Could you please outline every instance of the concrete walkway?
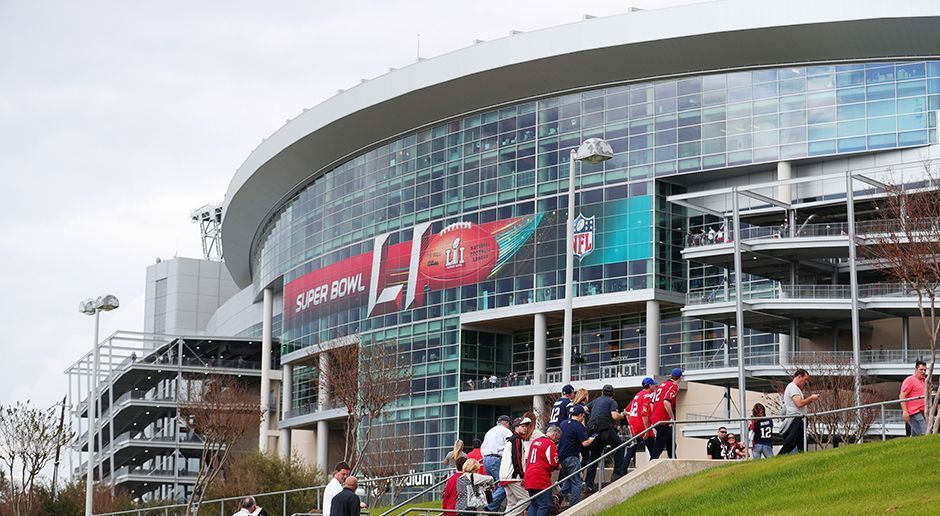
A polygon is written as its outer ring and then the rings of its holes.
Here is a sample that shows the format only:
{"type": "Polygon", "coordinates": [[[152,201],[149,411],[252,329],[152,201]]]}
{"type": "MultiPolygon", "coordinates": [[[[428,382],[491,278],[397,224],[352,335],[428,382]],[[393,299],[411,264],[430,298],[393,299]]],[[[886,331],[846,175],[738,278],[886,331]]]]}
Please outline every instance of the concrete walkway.
{"type": "Polygon", "coordinates": [[[606,487],[601,491],[584,499],[575,506],[561,513],[562,516],[592,516],[617,505],[645,489],[716,466],[726,465],[733,462],[716,460],[668,459],[657,459],[619,479],[606,487]]]}

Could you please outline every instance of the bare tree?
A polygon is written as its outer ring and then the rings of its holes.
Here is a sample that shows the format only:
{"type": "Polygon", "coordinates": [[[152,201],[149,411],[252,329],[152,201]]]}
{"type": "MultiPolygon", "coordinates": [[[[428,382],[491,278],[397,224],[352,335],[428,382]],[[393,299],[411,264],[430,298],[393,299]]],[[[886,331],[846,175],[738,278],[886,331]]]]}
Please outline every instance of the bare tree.
{"type": "Polygon", "coordinates": [[[889,184],[887,194],[879,207],[882,225],[876,245],[868,247],[869,254],[875,258],[876,266],[889,277],[900,282],[917,297],[920,319],[927,337],[930,353],[926,360],[928,364],[928,374],[926,380],[926,419],[929,433],[937,433],[936,410],[940,395],[933,389],[933,379],[936,362],[938,336],[940,336],[940,319],[937,312],[937,297],[940,286],[940,175],[930,160],[922,163],[924,182],[920,188],[907,187],[903,184],[889,184]]]}
{"type": "Polygon", "coordinates": [[[28,402],[19,402],[12,406],[0,407],[0,458],[9,474],[8,482],[4,484],[7,492],[5,496],[15,515],[29,515],[34,513],[34,492],[36,479],[40,473],[53,459],[58,449],[69,442],[75,435],[70,429],[60,428],[55,406],[45,409],[35,408],[28,402]]]}
{"type": "Polygon", "coordinates": [[[392,504],[407,482],[406,474],[413,472],[416,464],[423,461],[424,453],[416,438],[408,432],[402,433],[397,432],[394,424],[380,426],[374,430],[369,449],[361,455],[359,462],[359,469],[366,479],[363,483],[372,488],[371,496],[376,500],[390,491],[392,504]],[[398,476],[397,480],[369,481],[369,478],[393,477],[398,476]]]}
{"type": "Polygon", "coordinates": [[[186,392],[181,395],[179,414],[182,423],[203,440],[200,468],[188,502],[186,515],[196,513],[205,495],[207,489],[219,476],[236,446],[250,430],[258,428],[263,417],[258,402],[258,396],[250,390],[246,383],[230,376],[209,376],[188,382],[186,392]]]}
{"type": "Polygon", "coordinates": [[[370,445],[374,428],[394,401],[409,394],[414,373],[407,353],[399,354],[396,341],[386,341],[364,346],[360,345],[344,347],[331,354],[333,361],[330,375],[332,395],[347,409],[345,428],[345,459],[352,467],[354,473],[359,470],[362,457],[366,454],[370,445]]]}

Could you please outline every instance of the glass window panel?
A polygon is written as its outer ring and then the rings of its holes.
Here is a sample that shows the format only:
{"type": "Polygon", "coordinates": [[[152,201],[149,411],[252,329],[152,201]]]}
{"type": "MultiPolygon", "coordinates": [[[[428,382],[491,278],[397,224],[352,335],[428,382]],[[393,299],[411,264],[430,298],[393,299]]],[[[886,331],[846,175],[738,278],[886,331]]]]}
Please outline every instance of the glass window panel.
{"type": "Polygon", "coordinates": [[[839,137],[864,135],[866,128],[865,120],[855,120],[857,121],[839,122],[838,125],[838,133],[839,137]]]}
{"type": "Polygon", "coordinates": [[[866,97],[869,101],[874,100],[879,100],[893,98],[895,97],[895,88],[894,83],[889,83],[885,84],[880,84],[870,85],[866,87],[866,97]]]}
{"type": "Polygon", "coordinates": [[[923,113],[902,115],[897,117],[898,129],[900,131],[904,131],[920,129],[927,129],[927,116],[923,113]]]}
{"type": "Polygon", "coordinates": [[[807,78],[807,89],[810,91],[815,91],[828,89],[832,89],[835,85],[834,75],[830,73],[823,75],[815,76],[807,78]]]}
{"type": "Polygon", "coordinates": [[[697,156],[701,154],[701,142],[697,141],[692,142],[679,144],[678,149],[678,158],[685,158],[697,156]]]}
{"type": "Polygon", "coordinates": [[[678,133],[678,142],[687,142],[701,139],[701,132],[702,134],[701,126],[695,125],[696,126],[684,127],[679,128],[678,133]]]}
{"type": "Polygon", "coordinates": [[[778,115],[774,114],[774,115],[753,116],[753,127],[755,131],[761,131],[773,129],[777,129],[779,126],[778,119],[778,115]]]}
{"type": "Polygon", "coordinates": [[[838,140],[838,152],[851,152],[862,151],[866,149],[866,138],[862,137],[858,137],[854,138],[846,138],[838,140]]]}
{"type": "Polygon", "coordinates": [[[710,139],[703,140],[702,145],[702,155],[710,154],[719,153],[724,153],[726,150],[726,143],[725,138],[716,138],[710,139]]]}
{"type": "Polygon", "coordinates": [[[753,102],[753,114],[765,114],[776,113],[778,110],[778,102],[776,98],[772,98],[770,99],[759,100],[753,102]]]}
{"type": "Polygon", "coordinates": [[[869,134],[873,134],[896,131],[896,121],[895,117],[892,116],[888,117],[867,119],[867,129],[869,134]]]}
{"type": "Polygon", "coordinates": [[[835,107],[827,107],[823,108],[807,109],[807,122],[810,124],[817,124],[833,122],[836,120],[836,111],[835,107]]]}
{"type": "Polygon", "coordinates": [[[806,121],[806,111],[791,111],[793,112],[781,113],[780,116],[780,121],[781,127],[792,127],[800,125],[805,125],[806,121]]]}
{"type": "Polygon", "coordinates": [[[727,94],[726,90],[722,89],[721,90],[709,91],[703,93],[702,99],[703,106],[723,105],[727,99],[727,94]]]}
{"type": "Polygon", "coordinates": [[[896,145],[896,133],[889,133],[891,134],[886,134],[868,137],[868,148],[871,149],[888,148],[896,145]]]}
{"type": "Polygon", "coordinates": [[[876,117],[896,114],[895,100],[886,100],[888,101],[872,102],[868,103],[867,108],[867,117],[876,117]]]}
{"type": "Polygon", "coordinates": [[[675,81],[665,81],[667,82],[658,83],[654,85],[655,91],[655,97],[657,100],[669,98],[677,96],[677,85],[675,81]]]}
{"type": "Polygon", "coordinates": [[[751,148],[752,146],[752,134],[740,134],[742,135],[729,136],[727,139],[727,143],[728,151],[733,151],[751,148]]]}
{"type": "Polygon", "coordinates": [[[746,86],[750,86],[752,80],[750,72],[738,72],[736,73],[731,73],[726,75],[728,89],[732,88],[746,86]]]}
{"type": "Polygon", "coordinates": [[[865,118],[865,112],[866,108],[865,104],[852,104],[848,105],[842,105],[837,107],[837,116],[838,120],[848,120],[865,118]]]}
{"type": "Polygon", "coordinates": [[[752,72],[752,79],[754,83],[759,83],[775,81],[777,80],[777,69],[767,69],[765,70],[757,70],[752,72]]]}
{"type": "Polygon", "coordinates": [[[778,148],[775,146],[758,149],[753,150],[753,159],[755,162],[770,161],[774,161],[779,159],[779,155],[778,148]]]}
{"type": "Polygon", "coordinates": [[[894,67],[893,63],[888,65],[866,65],[866,83],[870,84],[874,83],[894,81],[894,67]]]}
{"type": "Polygon", "coordinates": [[[861,87],[840,89],[837,93],[837,100],[839,104],[848,104],[862,102],[865,100],[865,90],[861,87]]]}
{"type": "Polygon", "coordinates": [[[791,111],[796,110],[805,109],[806,105],[806,99],[804,95],[793,95],[795,96],[783,97],[780,98],[780,112],[791,111]]]}
{"type": "Polygon", "coordinates": [[[906,145],[920,145],[929,143],[928,133],[925,129],[921,131],[916,131],[899,133],[898,138],[898,144],[903,146],[906,145]]]}
{"type": "Polygon", "coordinates": [[[896,75],[898,80],[901,80],[926,77],[925,63],[910,63],[908,64],[898,64],[896,68],[896,75]]]}
{"type": "Polygon", "coordinates": [[[833,89],[828,91],[816,92],[807,95],[807,107],[819,107],[832,105],[836,104],[836,93],[833,89]]]}
{"type": "Polygon", "coordinates": [[[933,77],[940,77],[940,61],[931,61],[927,63],[927,68],[928,76],[933,77]]]}
{"type": "Polygon", "coordinates": [[[726,119],[726,114],[725,105],[716,107],[712,107],[703,109],[702,118],[702,122],[712,122],[726,119]]]}
{"type": "Polygon", "coordinates": [[[835,153],[837,148],[837,142],[834,140],[827,140],[829,141],[813,142],[809,142],[808,147],[810,155],[822,155],[835,153]]]}
{"type": "Polygon", "coordinates": [[[808,126],[808,140],[813,141],[832,139],[836,138],[836,124],[827,124],[808,126]]]}
{"type": "Polygon", "coordinates": [[[752,99],[752,91],[750,86],[746,87],[734,88],[728,90],[728,102],[737,102],[748,101],[752,99]]]}
{"type": "Polygon", "coordinates": [[[722,136],[726,134],[726,122],[715,122],[708,124],[703,124],[702,129],[702,138],[710,138],[722,136]]]}
{"type": "Polygon", "coordinates": [[[678,93],[680,96],[689,94],[698,93],[702,91],[702,77],[694,77],[696,78],[686,79],[678,81],[678,93]]]}
{"type": "Polygon", "coordinates": [[[927,107],[926,97],[914,97],[910,98],[899,99],[897,102],[897,110],[898,114],[914,113],[919,112],[924,112],[927,107]]]}
{"type": "Polygon", "coordinates": [[[750,118],[738,118],[740,119],[729,120],[727,123],[727,133],[732,135],[737,134],[747,133],[751,131],[752,126],[750,118]]]}
{"type": "Polygon", "coordinates": [[[806,82],[804,78],[794,79],[795,80],[780,81],[779,86],[780,95],[785,95],[805,92],[806,86],[806,82]]]}
{"type": "MultiPolygon", "coordinates": [[[[726,76],[723,74],[717,74],[715,75],[707,75],[702,78],[704,91],[708,91],[724,89],[726,85],[726,76]]],[[[936,66],[937,76],[940,76],[940,63],[936,66]]]]}
{"type": "Polygon", "coordinates": [[[897,93],[897,97],[907,97],[926,94],[926,80],[917,80],[915,81],[900,82],[896,84],[897,93]]]}
{"type": "Polygon", "coordinates": [[[776,146],[778,143],[778,131],[774,130],[769,131],[755,132],[753,141],[754,147],[759,147],[776,146]]]}
{"type": "Polygon", "coordinates": [[[864,84],[865,80],[864,71],[860,70],[843,73],[838,73],[836,76],[836,85],[840,88],[864,84]]]}
{"type": "Polygon", "coordinates": [[[780,143],[783,145],[805,141],[805,127],[798,127],[800,128],[786,129],[782,129],[779,131],[780,137],[780,143]]]}
{"type": "Polygon", "coordinates": [[[770,82],[772,83],[757,84],[753,86],[753,99],[765,99],[777,96],[777,82],[770,82]]]}

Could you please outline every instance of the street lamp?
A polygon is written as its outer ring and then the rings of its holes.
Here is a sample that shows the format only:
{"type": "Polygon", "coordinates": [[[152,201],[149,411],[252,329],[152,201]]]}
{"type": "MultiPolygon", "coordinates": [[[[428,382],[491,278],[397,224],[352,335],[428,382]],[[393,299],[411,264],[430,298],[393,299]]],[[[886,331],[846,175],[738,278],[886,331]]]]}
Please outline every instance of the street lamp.
{"type": "Polygon", "coordinates": [[[116,296],[108,294],[94,299],[86,299],[80,302],[79,311],[85,315],[95,315],[95,324],[93,350],[93,372],[91,380],[91,389],[88,400],[89,425],[88,430],[88,452],[86,485],[85,516],[93,516],[93,467],[95,430],[97,425],[96,409],[98,394],[99,358],[99,314],[103,311],[110,311],[119,307],[119,302],[116,296]]]}
{"type": "Polygon", "coordinates": [[[576,161],[585,161],[592,164],[597,164],[612,158],[614,154],[610,144],[601,138],[589,138],[582,143],[577,150],[571,150],[569,164],[568,207],[566,229],[566,277],[563,346],[562,383],[571,382],[572,352],[573,299],[574,239],[575,184],[576,178],[576,161]]]}

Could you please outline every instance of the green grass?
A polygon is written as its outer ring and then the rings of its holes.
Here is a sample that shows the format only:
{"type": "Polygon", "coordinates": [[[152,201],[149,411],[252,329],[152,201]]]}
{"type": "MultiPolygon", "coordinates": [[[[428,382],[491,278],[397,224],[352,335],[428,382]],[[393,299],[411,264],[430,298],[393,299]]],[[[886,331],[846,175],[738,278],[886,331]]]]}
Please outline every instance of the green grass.
{"type": "MultiPolygon", "coordinates": [[[[410,504],[406,505],[392,513],[390,516],[396,516],[411,508],[433,508],[440,509],[442,505],[441,501],[433,501],[429,502],[425,502],[410,504]]],[[[378,516],[391,508],[391,506],[381,507],[369,508],[369,512],[371,516],[378,516]]]]}
{"type": "Polygon", "coordinates": [[[715,514],[800,514],[937,514],[940,501],[940,435],[910,439],[902,439],[843,447],[835,450],[794,455],[732,464],[712,469],[645,490],[623,503],[604,512],[604,516],[635,515],[692,514],[696,516],[715,514]]]}

